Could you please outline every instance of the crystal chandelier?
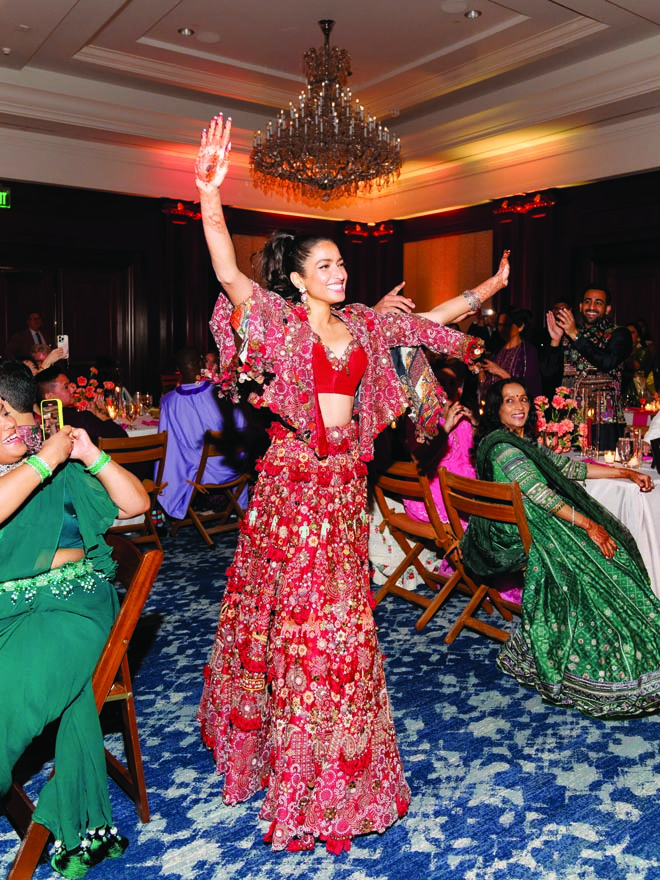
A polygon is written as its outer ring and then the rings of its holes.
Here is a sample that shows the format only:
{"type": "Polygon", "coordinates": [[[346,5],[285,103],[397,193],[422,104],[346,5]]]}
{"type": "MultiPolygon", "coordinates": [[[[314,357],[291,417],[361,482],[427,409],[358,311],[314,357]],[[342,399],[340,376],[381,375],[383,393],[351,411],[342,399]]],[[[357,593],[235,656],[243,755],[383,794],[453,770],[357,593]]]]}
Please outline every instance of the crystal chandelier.
{"type": "Polygon", "coordinates": [[[309,49],[304,55],[304,70],[308,82],[307,89],[300,94],[297,107],[290,103],[288,111],[281,110],[275,124],[270,120],[263,136],[261,130],[255,134],[250,159],[251,170],[257,185],[266,191],[278,189],[289,195],[325,201],[372,191],[374,186],[379,190],[388,185],[399,175],[402,162],[399,139],[365,110],[345,86],[351,73],[349,53],[345,50],[329,46],[329,38],[335,22],[331,20],[321,20],[319,24],[326,40],[320,49],[309,49]]]}

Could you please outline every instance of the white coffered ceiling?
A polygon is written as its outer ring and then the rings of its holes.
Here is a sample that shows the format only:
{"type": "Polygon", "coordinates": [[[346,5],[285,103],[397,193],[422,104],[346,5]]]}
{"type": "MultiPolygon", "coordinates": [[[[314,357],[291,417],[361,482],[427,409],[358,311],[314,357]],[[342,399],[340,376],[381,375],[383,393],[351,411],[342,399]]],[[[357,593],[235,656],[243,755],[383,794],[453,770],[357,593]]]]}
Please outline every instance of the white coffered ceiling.
{"type": "Polygon", "coordinates": [[[514,194],[660,167],[660,0],[271,0],[0,0],[0,177],[179,199],[195,199],[191,170],[200,129],[220,109],[234,118],[232,172],[225,188],[225,201],[242,207],[368,221],[411,216],[514,194]],[[338,203],[301,203],[265,194],[252,185],[247,162],[253,134],[299,93],[305,83],[301,65],[304,50],[324,42],[317,22],[324,17],[337,21],[330,43],[347,49],[352,57],[352,93],[401,137],[405,161],[400,179],[382,193],[338,203]],[[462,9],[479,9],[481,17],[467,20],[462,9]],[[187,38],[178,32],[186,26],[195,32],[187,38]]]}

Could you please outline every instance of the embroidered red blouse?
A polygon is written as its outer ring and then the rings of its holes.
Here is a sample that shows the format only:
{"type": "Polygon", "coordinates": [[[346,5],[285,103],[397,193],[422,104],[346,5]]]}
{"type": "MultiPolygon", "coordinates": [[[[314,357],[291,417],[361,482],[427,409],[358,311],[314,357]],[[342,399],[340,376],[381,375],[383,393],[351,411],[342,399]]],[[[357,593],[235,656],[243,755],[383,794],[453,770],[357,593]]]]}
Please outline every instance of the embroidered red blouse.
{"type": "Polygon", "coordinates": [[[313,343],[312,359],[315,385],[317,393],[332,393],[353,396],[366,370],[367,364],[367,357],[363,350],[352,340],[340,358],[333,357],[324,344],[320,340],[313,343]]]}
{"type": "MultiPolygon", "coordinates": [[[[313,347],[316,337],[311,328],[304,308],[290,303],[253,282],[253,295],[235,310],[223,293],[218,298],[210,325],[219,350],[219,370],[264,382],[259,392],[251,392],[248,398],[253,405],[267,407],[293,429],[317,454],[324,427],[318,424],[318,405],[313,366],[313,347]],[[238,359],[234,331],[241,341],[238,359]]],[[[365,461],[373,459],[373,441],[376,435],[403,413],[410,406],[393,364],[389,349],[401,346],[422,346],[470,361],[475,347],[482,347],[482,341],[415,315],[395,313],[380,316],[363,304],[351,304],[334,312],[346,325],[366,357],[366,367],[355,402],[355,411],[358,416],[360,458],[365,461]]],[[[439,419],[444,401],[441,389],[437,390],[436,403],[439,419]]]]}

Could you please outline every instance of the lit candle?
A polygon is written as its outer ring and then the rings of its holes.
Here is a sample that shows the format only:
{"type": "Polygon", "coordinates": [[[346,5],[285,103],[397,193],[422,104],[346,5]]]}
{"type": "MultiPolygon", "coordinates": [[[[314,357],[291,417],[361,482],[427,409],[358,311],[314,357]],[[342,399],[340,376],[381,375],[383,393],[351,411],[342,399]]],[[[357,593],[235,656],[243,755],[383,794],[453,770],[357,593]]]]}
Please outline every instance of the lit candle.
{"type": "Polygon", "coordinates": [[[604,453],[604,461],[607,463],[614,463],[615,459],[615,452],[612,450],[606,450],[604,453]]]}

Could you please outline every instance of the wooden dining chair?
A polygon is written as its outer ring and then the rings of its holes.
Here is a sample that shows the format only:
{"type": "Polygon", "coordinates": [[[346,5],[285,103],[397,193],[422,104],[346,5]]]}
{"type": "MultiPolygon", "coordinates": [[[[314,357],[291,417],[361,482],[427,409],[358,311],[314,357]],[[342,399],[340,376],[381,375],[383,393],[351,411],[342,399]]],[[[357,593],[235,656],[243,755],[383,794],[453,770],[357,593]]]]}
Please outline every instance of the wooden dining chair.
{"type": "Polygon", "coordinates": [[[188,482],[194,487],[184,518],[173,523],[170,533],[174,538],[180,528],[191,525],[195,527],[208,546],[214,546],[211,536],[237,530],[246,513],[239,500],[251,478],[249,473],[242,474],[234,479],[221,483],[204,481],[204,474],[209,460],[227,455],[228,451],[223,444],[223,431],[206,431],[200,462],[194,480],[188,482]],[[205,510],[199,509],[210,496],[219,496],[223,501],[223,508],[205,510]]]}
{"type": "Polygon", "coordinates": [[[142,523],[127,523],[114,526],[109,530],[111,534],[131,534],[130,539],[134,544],[154,543],[162,551],[161,542],[153,520],[153,511],[156,507],[158,495],[167,484],[162,482],[167,446],[167,430],[159,433],[139,435],[125,438],[99,438],[99,448],[107,453],[119,464],[134,470],[136,466],[141,465],[149,475],[142,478],[142,482],[150,498],[150,505],[142,523]]]}
{"type": "MultiPolygon", "coordinates": [[[[464,533],[463,522],[473,515],[497,522],[510,523],[516,526],[526,555],[528,555],[531,544],[531,536],[523,505],[521,488],[517,482],[503,483],[478,480],[453,474],[443,467],[439,472],[439,478],[442,495],[451,527],[459,542],[464,533]]],[[[484,581],[464,566],[465,576],[472,579],[475,589],[473,597],[464,610],[462,616],[469,617],[480,602],[487,597],[508,610],[520,614],[520,604],[502,600],[493,585],[484,581]]]]}
{"type": "MultiPolygon", "coordinates": [[[[108,773],[124,792],[134,801],[137,815],[144,824],[150,821],[149,809],[127,652],[131,638],[162,563],[163,553],[156,549],[143,553],[126,538],[118,535],[109,535],[105,538],[113,551],[113,557],[117,563],[116,582],[127,590],[93,674],[92,683],[97,709],[100,713],[106,702],[122,700],[122,730],[126,765],[106,749],[105,754],[108,773]]],[[[7,876],[7,880],[30,880],[47,844],[50,833],[45,827],[32,820],[34,805],[22,786],[15,780],[2,805],[2,810],[22,839],[17,853],[7,876]]]]}
{"type": "MultiPolygon", "coordinates": [[[[415,625],[416,629],[421,630],[454,592],[467,593],[471,604],[478,587],[464,572],[457,539],[450,526],[440,519],[431,491],[428,478],[418,462],[394,462],[386,471],[377,475],[372,482],[375,500],[383,520],[382,528],[388,528],[392,536],[403,552],[403,559],[374,596],[377,605],[390,593],[425,608],[415,625]],[[423,501],[429,518],[428,523],[417,520],[400,510],[400,505],[392,506],[392,500],[401,501],[405,498],[423,501]],[[455,570],[449,577],[424,565],[421,560],[422,551],[430,546],[436,548],[438,564],[444,557],[455,570]],[[397,581],[411,565],[434,596],[429,596],[400,586],[397,581]]],[[[444,640],[450,644],[465,625],[499,640],[508,639],[508,632],[470,614],[464,617],[461,626],[453,625],[444,640]]],[[[495,606],[504,619],[511,620],[511,613],[495,595],[492,603],[485,595],[472,609],[479,607],[486,613],[491,614],[495,606]]]]}

